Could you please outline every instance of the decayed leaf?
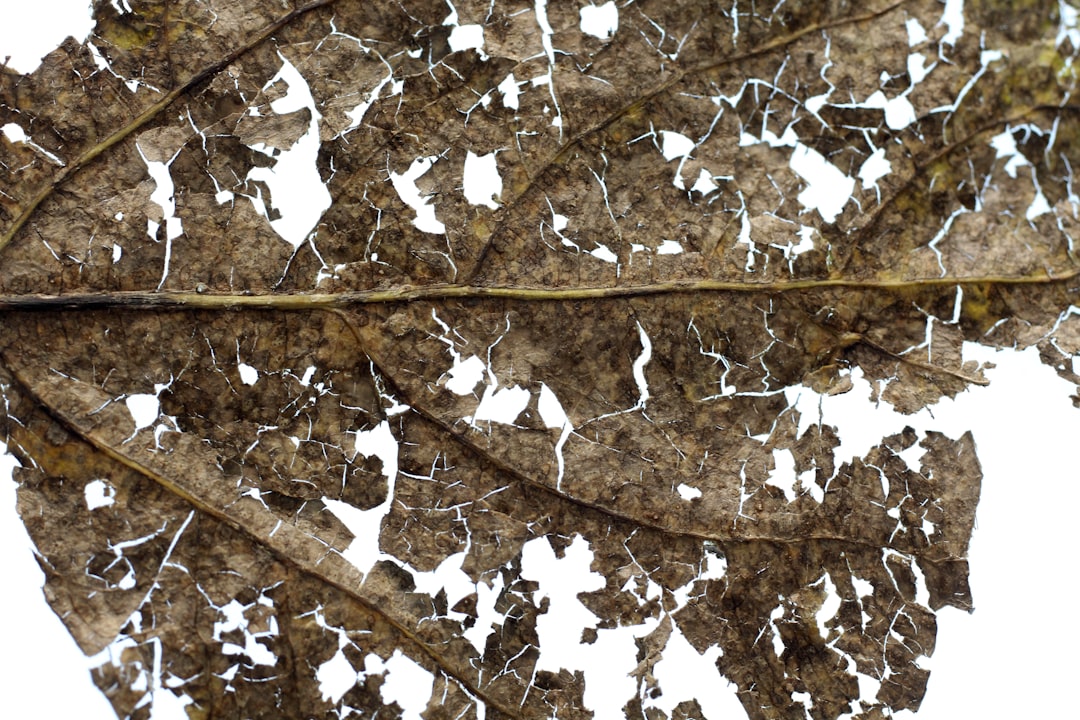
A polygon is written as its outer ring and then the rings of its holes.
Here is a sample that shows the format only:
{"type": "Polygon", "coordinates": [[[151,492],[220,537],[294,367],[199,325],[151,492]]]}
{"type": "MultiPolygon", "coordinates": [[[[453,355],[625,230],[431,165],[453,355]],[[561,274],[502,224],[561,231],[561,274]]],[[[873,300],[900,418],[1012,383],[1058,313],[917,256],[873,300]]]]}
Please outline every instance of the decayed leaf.
{"type": "Polygon", "coordinates": [[[816,398],[871,384],[874,397],[908,414],[984,380],[962,343],[1041,347],[1045,361],[1076,383],[1069,357],[1079,352],[1073,243],[1080,203],[1075,193],[1077,14],[1066,4],[895,2],[704,6],[694,3],[264,3],[100,4],[92,38],[58,48],[32,76],[2,76],[0,123],[18,125],[27,141],[0,140],[0,356],[6,444],[21,458],[19,509],[43,559],[48,599],[86,653],[111,650],[94,677],[121,717],[148,718],[153,704],[180,701],[190,717],[337,717],[378,712],[413,717],[714,717],[730,682],[749,718],[880,718],[921,704],[935,641],[935,609],[971,606],[965,557],[982,478],[972,439],[907,429],[853,455],[816,411],[816,398]],[[708,669],[713,687],[680,688],[667,664],[680,658],[708,669]]]}

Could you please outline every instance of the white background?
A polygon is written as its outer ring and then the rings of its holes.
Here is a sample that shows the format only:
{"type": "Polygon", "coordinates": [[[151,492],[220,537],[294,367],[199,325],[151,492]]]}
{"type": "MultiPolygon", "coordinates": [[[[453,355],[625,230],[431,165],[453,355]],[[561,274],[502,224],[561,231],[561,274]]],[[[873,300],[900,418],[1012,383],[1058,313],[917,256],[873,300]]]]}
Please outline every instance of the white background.
{"type": "MultiPolygon", "coordinates": [[[[1071,600],[1077,587],[1074,527],[1080,496],[1074,443],[1080,438],[1080,410],[1073,408],[1067,396],[1077,390],[1040,363],[1036,351],[997,353],[967,345],[964,357],[995,362],[989,388],[976,388],[908,419],[884,407],[871,406],[864,387],[857,387],[829,409],[824,419],[844,432],[895,432],[909,424],[957,437],[967,429],[973,430],[985,475],[977,525],[971,548],[972,582],[976,611],[970,615],[948,608],[939,613],[938,648],[930,662],[933,672],[922,710],[914,717],[918,720],[951,720],[962,717],[1064,717],[1075,710],[1072,658],[1080,637],[1071,600]]],[[[33,559],[32,546],[16,514],[11,456],[0,456],[0,562],[3,653],[0,657],[0,713],[9,718],[46,717],[113,718],[113,711],[88,678],[91,661],[82,656],[41,595],[42,575],[33,559]]],[[[12,67],[27,72],[68,34],[84,38],[90,27],[84,0],[25,3],[6,1],[0,15],[0,58],[10,54],[12,67]]]]}

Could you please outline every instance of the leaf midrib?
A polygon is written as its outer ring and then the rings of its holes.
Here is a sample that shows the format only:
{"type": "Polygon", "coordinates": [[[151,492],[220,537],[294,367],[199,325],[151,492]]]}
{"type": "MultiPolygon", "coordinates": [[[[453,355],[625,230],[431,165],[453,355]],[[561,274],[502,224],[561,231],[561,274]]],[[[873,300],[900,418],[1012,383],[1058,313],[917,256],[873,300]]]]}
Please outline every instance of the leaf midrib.
{"type": "Polygon", "coordinates": [[[46,311],[88,309],[109,309],[150,310],[167,308],[222,310],[250,308],[290,311],[342,308],[358,305],[383,304],[431,300],[488,298],[540,302],[636,297],[654,295],[717,293],[750,293],[777,294],[800,291],[835,289],[904,291],[928,288],[975,286],[1008,287],[1061,284],[1080,277],[1080,265],[1075,265],[1061,273],[1053,274],[1048,269],[1038,274],[1023,276],[988,275],[935,277],[931,278],[862,280],[845,278],[750,281],[707,279],[627,285],[561,287],[440,284],[421,286],[405,285],[387,289],[355,290],[326,293],[231,293],[176,291],[124,291],[77,293],[0,295],[0,311],[46,311]]]}

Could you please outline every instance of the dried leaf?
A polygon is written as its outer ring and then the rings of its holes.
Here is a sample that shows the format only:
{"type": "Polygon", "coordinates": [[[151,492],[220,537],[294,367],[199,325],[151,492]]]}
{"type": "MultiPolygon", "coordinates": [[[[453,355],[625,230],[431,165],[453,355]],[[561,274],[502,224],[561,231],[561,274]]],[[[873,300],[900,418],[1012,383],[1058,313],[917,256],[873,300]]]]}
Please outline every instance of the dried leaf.
{"type": "Polygon", "coordinates": [[[1073,383],[1080,340],[1073,238],[1077,228],[1076,13],[1062,3],[967,2],[803,2],[707,8],[694,3],[277,3],[246,0],[218,7],[184,0],[161,6],[99,4],[92,39],[59,47],[32,76],[0,75],[0,125],[22,128],[0,140],[0,383],[5,441],[21,460],[19,509],[47,570],[46,597],[85,652],[112,651],[93,677],[122,717],[146,718],[164,693],[180,699],[190,717],[334,717],[379,712],[411,717],[711,717],[730,682],[749,718],[880,718],[921,704],[941,606],[971,609],[966,556],[982,476],[973,439],[908,429],[852,456],[833,427],[810,413],[817,397],[871,384],[875,398],[909,414],[985,380],[963,343],[1040,348],[1045,361],[1073,383]],[[707,666],[716,686],[683,692],[665,663],[680,657],[707,666]]]}

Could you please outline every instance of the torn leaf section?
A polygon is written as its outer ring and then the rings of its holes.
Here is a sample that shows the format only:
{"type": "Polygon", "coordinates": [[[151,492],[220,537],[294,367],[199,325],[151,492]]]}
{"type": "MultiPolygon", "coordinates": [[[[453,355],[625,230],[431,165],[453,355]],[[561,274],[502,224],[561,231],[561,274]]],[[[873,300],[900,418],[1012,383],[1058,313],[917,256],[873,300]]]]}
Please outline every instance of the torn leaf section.
{"type": "Polygon", "coordinates": [[[167,432],[180,432],[176,417],[162,414],[160,399],[162,393],[170,389],[175,381],[174,377],[167,383],[154,383],[154,394],[146,393],[137,393],[128,395],[122,399],[135,426],[131,438],[135,437],[142,429],[153,427],[155,445],[159,445],[163,434],[167,432]]]}
{"type": "Polygon", "coordinates": [[[272,167],[255,167],[248,172],[247,180],[265,183],[272,197],[274,214],[270,216],[265,206],[266,199],[260,197],[252,198],[253,205],[263,214],[267,216],[274,231],[294,248],[298,248],[307,238],[331,203],[331,196],[318,170],[318,158],[320,146],[319,122],[322,118],[307,82],[296,67],[279,52],[282,65],[278,72],[264,87],[264,92],[280,82],[287,84],[288,92],[271,103],[270,108],[275,114],[282,116],[306,110],[310,115],[307,128],[303,135],[284,150],[262,142],[248,146],[275,159],[272,167]]]}
{"type": "Polygon", "coordinates": [[[479,156],[468,150],[464,166],[463,189],[466,199],[473,205],[485,206],[493,210],[498,209],[500,205],[499,199],[502,193],[503,182],[498,170],[495,152],[479,156]]]}
{"type": "Polygon", "coordinates": [[[825,159],[819,152],[800,143],[795,146],[791,156],[790,165],[791,169],[809,184],[798,194],[798,201],[809,210],[817,210],[823,220],[828,223],[834,222],[850,198],[855,186],[854,180],[825,159]]]}
{"type": "Polygon", "coordinates": [[[89,510],[93,510],[104,507],[109,507],[115,503],[116,488],[106,481],[102,479],[95,479],[86,485],[84,491],[86,503],[89,510]]]}
{"type": "Polygon", "coordinates": [[[417,180],[429,170],[438,158],[434,156],[428,156],[415,159],[404,173],[390,172],[390,179],[401,200],[413,209],[416,214],[413,224],[418,229],[424,232],[436,234],[444,234],[446,230],[445,225],[437,219],[434,205],[430,204],[429,198],[422,195],[416,184],[417,180]]]}
{"type": "Polygon", "coordinates": [[[558,467],[558,473],[556,483],[557,489],[561,489],[561,485],[565,470],[565,459],[563,453],[563,449],[567,440],[573,431],[573,425],[555,394],[546,384],[542,382],[538,404],[538,409],[542,420],[547,428],[560,430],[560,435],[555,446],[555,451],[558,467]]]}
{"type": "Polygon", "coordinates": [[[762,128],[759,137],[742,130],[739,145],[745,147],[760,144],[766,144],[773,148],[792,147],[788,164],[791,170],[807,184],[799,193],[797,198],[800,204],[809,211],[817,211],[825,223],[834,223],[850,199],[855,188],[855,180],[827,160],[821,153],[801,142],[794,131],[793,125],[789,124],[780,137],[767,128],[762,128]]]}
{"type": "Polygon", "coordinates": [[[367,575],[376,562],[387,557],[380,549],[379,539],[383,519],[390,510],[394,499],[394,493],[398,472],[398,441],[391,430],[389,422],[385,420],[373,429],[355,432],[355,449],[356,455],[378,458],[382,466],[382,475],[386,478],[387,490],[384,502],[375,507],[363,510],[343,501],[327,497],[322,498],[323,503],[348,529],[354,537],[342,555],[358,570],[367,575]]]}
{"type": "MultiPolygon", "coordinates": [[[[265,629],[253,632],[248,619],[249,612],[253,606],[244,606],[234,599],[218,610],[223,619],[214,622],[213,640],[223,642],[222,651],[228,655],[244,655],[251,664],[273,666],[277,663],[277,657],[259,642],[259,638],[270,638],[278,634],[276,618],[271,615],[265,629]],[[242,645],[233,642],[223,641],[223,635],[234,634],[237,630],[244,641],[242,645]]],[[[272,608],[274,602],[263,594],[257,599],[256,604],[272,608]]]]}
{"type": "Polygon", "coordinates": [[[589,570],[594,557],[587,541],[579,535],[575,537],[561,558],[557,558],[547,538],[538,538],[525,544],[521,557],[521,577],[539,584],[532,598],[533,604],[539,606],[546,601],[548,611],[538,617],[536,624],[540,652],[535,669],[558,673],[561,669],[584,671],[586,675],[585,702],[590,709],[604,711],[593,715],[603,719],[619,717],[612,711],[611,684],[603,690],[595,685],[606,680],[628,685],[627,690],[633,692],[633,683],[626,674],[632,669],[632,661],[625,651],[633,647],[631,637],[624,640],[629,646],[606,656],[606,663],[598,662],[599,656],[590,660],[589,656],[598,654],[602,646],[581,644],[582,631],[596,628],[600,619],[581,602],[577,595],[605,587],[603,576],[589,570]],[[623,666],[622,673],[611,673],[616,677],[606,677],[605,670],[615,663],[623,666]],[[604,690],[608,691],[608,697],[604,698],[604,690]]]}
{"type": "Polygon", "coordinates": [[[601,5],[590,4],[583,7],[579,10],[580,20],[580,29],[584,33],[605,41],[610,40],[618,29],[619,25],[619,15],[617,6],[613,0],[609,0],[601,5]]]}
{"type": "Polygon", "coordinates": [[[51,162],[61,167],[65,167],[65,162],[53,153],[47,150],[36,143],[27,135],[21,126],[12,122],[10,122],[0,127],[0,131],[11,143],[22,143],[27,145],[43,155],[51,162]]]}
{"type": "MultiPolygon", "coordinates": [[[[156,185],[149,199],[157,206],[157,210],[147,209],[147,235],[155,242],[159,242],[159,228],[164,225],[165,254],[161,278],[157,289],[161,289],[169,274],[172,251],[172,242],[183,234],[183,227],[181,219],[177,217],[174,196],[175,190],[169,167],[180,153],[179,148],[165,161],[150,158],[139,143],[135,143],[139,154],[146,165],[148,173],[156,185]]],[[[151,157],[161,157],[160,148],[151,148],[151,157]]]]}
{"type": "Polygon", "coordinates": [[[0,27],[0,46],[5,56],[5,67],[25,75],[33,72],[38,68],[45,56],[58,47],[69,36],[82,43],[94,28],[93,6],[81,0],[53,0],[48,6],[48,19],[41,17],[42,6],[18,5],[5,8],[5,21],[0,27]]]}
{"type": "Polygon", "coordinates": [[[683,702],[696,701],[705,718],[740,718],[746,712],[737,694],[737,688],[730,683],[716,678],[716,663],[723,653],[720,647],[714,645],[701,652],[691,645],[680,626],[673,623],[671,634],[652,671],[661,693],[648,693],[643,699],[643,707],[659,709],[668,717],[677,717],[676,708],[683,702]]]}

